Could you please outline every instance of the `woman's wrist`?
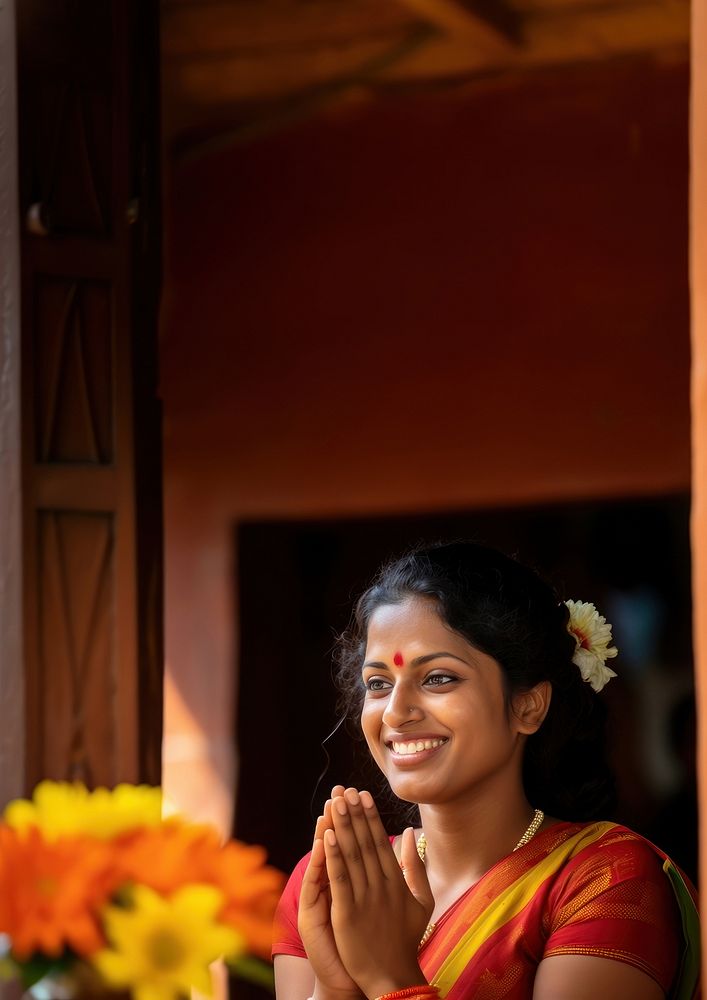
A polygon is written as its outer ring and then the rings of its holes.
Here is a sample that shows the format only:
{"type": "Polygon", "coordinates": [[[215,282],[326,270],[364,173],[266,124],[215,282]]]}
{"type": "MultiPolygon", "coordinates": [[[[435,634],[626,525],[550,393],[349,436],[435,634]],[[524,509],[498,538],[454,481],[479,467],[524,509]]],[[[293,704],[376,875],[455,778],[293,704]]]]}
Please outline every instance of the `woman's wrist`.
{"type": "Polygon", "coordinates": [[[413,966],[409,970],[390,975],[380,975],[368,982],[362,984],[365,996],[371,1000],[377,1000],[391,994],[398,994],[412,988],[417,987],[424,989],[428,987],[427,979],[418,966],[413,966]]]}
{"type": "Polygon", "coordinates": [[[359,991],[345,991],[333,989],[324,986],[315,980],[315,985],[313,993],[309,1000],[365,1000],[365,995],[359,991]]]}

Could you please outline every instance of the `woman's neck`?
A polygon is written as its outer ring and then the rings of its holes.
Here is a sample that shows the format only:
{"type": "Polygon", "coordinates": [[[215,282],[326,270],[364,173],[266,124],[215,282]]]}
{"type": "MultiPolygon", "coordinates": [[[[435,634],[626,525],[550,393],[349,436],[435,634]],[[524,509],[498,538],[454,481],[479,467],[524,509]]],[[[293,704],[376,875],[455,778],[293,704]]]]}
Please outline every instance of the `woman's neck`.
{"type": "Polygon", "coordinates": [[[481,793],[443,804],[420,804],[420,813],[426,841],[426,862],[430,878],[444,882],[466,877],[471,885],[502,858],[512,852],[533,818],[533,810],[521,789],[508,791],[502,795],[497,788],[493,795],[481,793]]]}

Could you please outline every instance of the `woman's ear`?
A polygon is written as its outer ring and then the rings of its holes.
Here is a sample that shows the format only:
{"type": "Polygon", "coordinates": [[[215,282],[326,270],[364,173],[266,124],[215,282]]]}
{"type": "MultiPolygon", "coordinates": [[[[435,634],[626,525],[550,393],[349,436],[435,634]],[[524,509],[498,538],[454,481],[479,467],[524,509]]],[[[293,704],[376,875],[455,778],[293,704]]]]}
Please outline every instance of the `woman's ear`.
{"type": "Polygon", "coordinates": [[[539,728],[548,712],[551,700],[552,688],[549,681],[543,681],[527,691],[516,694],[512,699],[512,707],[515,726],[518,732],[527,735],[535,733],[539,728]]]}

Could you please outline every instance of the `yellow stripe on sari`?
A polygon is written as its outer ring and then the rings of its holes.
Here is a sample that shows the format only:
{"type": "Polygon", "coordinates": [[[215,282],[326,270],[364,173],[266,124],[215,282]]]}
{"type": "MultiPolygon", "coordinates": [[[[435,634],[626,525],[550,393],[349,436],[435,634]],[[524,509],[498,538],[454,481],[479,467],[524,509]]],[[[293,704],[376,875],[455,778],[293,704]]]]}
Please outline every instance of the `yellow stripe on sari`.
{"type": "Polygon", "coordinates": [[[546,956],[556,954],[594,955],[629,963],[657,981],[672,1000],[695,1000],[699,995],[699,924],[693,893],[664,853],[634,832],[610,822],[579,824],[560,822],[545,830],[527,847],[502,859],[441,916],[436,929],[420,952],[420,965],[428,980],[438,987],[441,996],[450,1000],[529,1000],[538,966],[546,956]]]}
{"type": "Polygon", "coordinates": [[[592,824],[558,845],[541,860],[530,859],[531,868],[523,873],[504,890],[497,895],[462,934],[434,976],[432,981],[439,989],[443,998],[467,966],[480,946],[492,934],[514,917],[533,900],[541,884],[563,866],[577,852],[606,834],[616,824],[605,822],[592,824]]]}

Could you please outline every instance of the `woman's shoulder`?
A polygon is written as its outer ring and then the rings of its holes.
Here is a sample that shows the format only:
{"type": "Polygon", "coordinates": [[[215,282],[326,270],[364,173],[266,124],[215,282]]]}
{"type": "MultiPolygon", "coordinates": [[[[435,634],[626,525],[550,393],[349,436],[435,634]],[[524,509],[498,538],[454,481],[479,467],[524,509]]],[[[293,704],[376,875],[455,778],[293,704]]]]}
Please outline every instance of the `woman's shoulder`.
{"type": "Polygon", "coordinates": [[[672,924],[678,912],[675,888],[672,884],[666,866],[666,856],[648,840],[628,827],[616,823],[596,822],[558,825],[557,838],[566,838],[559,862],[548,885],[548,909],[552,914],[553,926],[580,919],[588,919],[589,915],[607,918],[609,911],[629,910],[636,906],[653,912],[672,924]]]}
{"type": "Polygon", "coordinates": [[[666,863],[672,864],[671,859],[661,848],[636,831],[624,825],[609,821],[593,821],[574,825],[576,832],[576,845],[572,857],[584,860],[591,858],[622,861],[629,864],[652,871],[665,868],[666,863]]]}
{"type": "Polygon", "coordinates": [[[558,820],[544,831],[550,843],[550,850],[557,844],[566,844],[570,858],[582,856],[601,855],[608,851],[618,855],[623,854],[648,861],[651,865],[657,860],[661,864],[669,857],[661,849],[639,833],[624,825],[612,821],[596,820],[581,822],[573,822],[558,820]]]}
{"type": "Polygon", "coordinates": [[[688,879],[662,850],[639,833],[621,824],[599,821],[593,821],[588,823],[558,824],[557,837],[566,837],[572,848],[566,852],[563,863],[556,872],[553,896],[584,896],[604,893],[608,890],[623,885],[628,890],[630,886],[641,887],[669,900],[677,890],[675,880],[682,883],[688,895],[695,899],[695,891],[688,879]]]}
{"type": "Polygon", "coordinates": [[[688,911],[697,917],[687,889],[681,890],[672,878],[673,867],[663,852],[640,834],[620,824],[606,822],[567,825],[556,832],[558,837],[564,832],[570,847],[557,870],[546,901],[543,925],[547,936],[544,955],[592,954],[626,961],[647,972],[667,991],[675,978],[679,955],[684,947],[682,914],[688,911]]]}

